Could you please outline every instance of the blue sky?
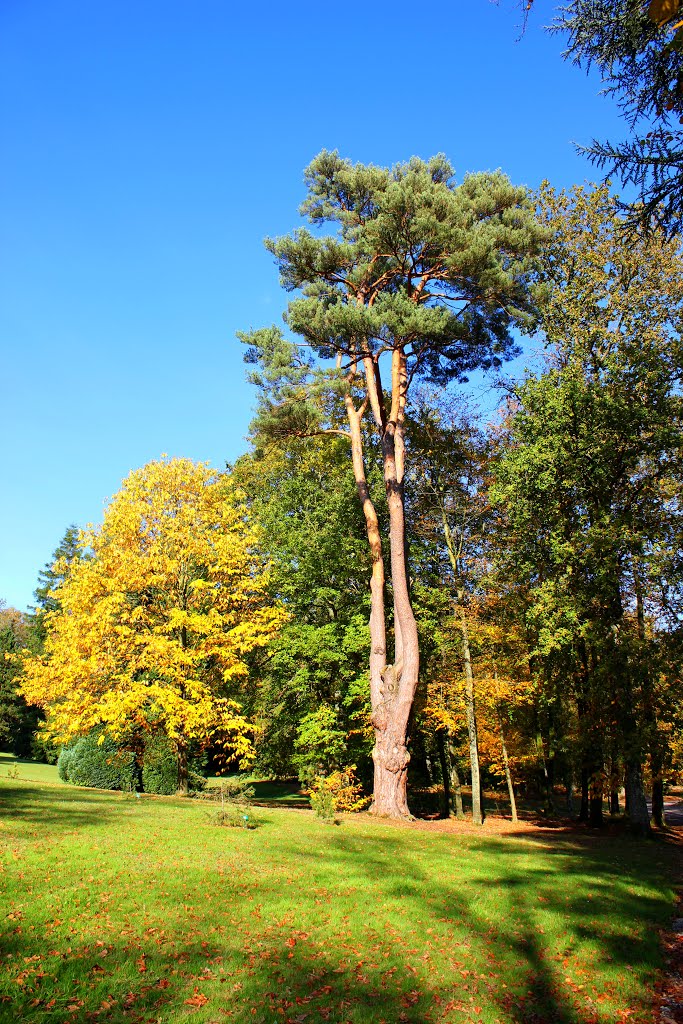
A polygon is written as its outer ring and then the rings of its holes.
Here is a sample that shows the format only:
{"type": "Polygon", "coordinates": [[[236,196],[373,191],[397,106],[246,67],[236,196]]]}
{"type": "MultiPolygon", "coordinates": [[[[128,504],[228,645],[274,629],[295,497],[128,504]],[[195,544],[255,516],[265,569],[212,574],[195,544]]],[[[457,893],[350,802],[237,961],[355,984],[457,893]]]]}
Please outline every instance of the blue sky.
{"type": "Polygon", "coordinates": [[[559,187],[596,176],[571,142],[625,134],[612,103],[599,95],[600,82],[561,61],[562,39],[542,32],[554,5],[539,0],[525,35],[519,40],[519,14],[512,0],[458,0],[442,5],[345,3],[229,4],[222,0],[59,0],[4,0],[0,8],[0,96],[2,123],[0,163],[0,326],[2,407],[5,439],[0,510],[0,597],[20,609],[30,605],[38,574],[69,525],[100,521],[104,505],[128,472],[165,452],[222,465],[244,451],[252,398],[235,332],[279,321],[285,300],[263,238],[297,226],[303,168],[323,146],[359,161],[386,164],[445,151],[461,177],[467,171],[501,168],[516,182],[535,187],[546,177],[559,187]]]}

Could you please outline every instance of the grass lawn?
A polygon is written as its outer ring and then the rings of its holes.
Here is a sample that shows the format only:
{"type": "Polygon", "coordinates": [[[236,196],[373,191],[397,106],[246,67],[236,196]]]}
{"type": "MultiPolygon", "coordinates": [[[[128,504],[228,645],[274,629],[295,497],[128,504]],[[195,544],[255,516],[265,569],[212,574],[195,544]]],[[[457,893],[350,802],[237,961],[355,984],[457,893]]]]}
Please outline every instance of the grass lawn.
{"type": "Polygon", "coordinates": [[[0,752],[0,779],[15,778],[19,780],[28,781],[61,784],[57,770],[57,766],[29,760],[20,759],[11,754],[0,752]]]}
{"type": "Polygon", "coordinates": [[[338,826],[322,824],[307,810],[268,808],[258,812],[263,826],[253,831],[215,828],[201,802],[126,797],[0,777],[1,902],[0,1019],[10,1022],[238,1022],[308,1024],[495,1021],[532,1024],[644,1021],[660,957],[657,930],[670,919],[678,850],[664,842],[547,833],[521,825],[518,834],[499,835],[469,826],[454,835],[378,822],[366,816],[348,817],[338,826]]]}

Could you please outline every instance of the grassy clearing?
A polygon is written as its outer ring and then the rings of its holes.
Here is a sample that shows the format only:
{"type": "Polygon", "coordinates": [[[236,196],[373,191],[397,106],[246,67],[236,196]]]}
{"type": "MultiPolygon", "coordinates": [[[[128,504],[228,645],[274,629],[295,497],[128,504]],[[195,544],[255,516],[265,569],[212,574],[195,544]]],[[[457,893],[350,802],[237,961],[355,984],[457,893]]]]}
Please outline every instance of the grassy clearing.
{"type": "MultiPolygon", "coordinates": [[[[19,758],[11,754],[0,752],[0,779],[6,779],[64,785],[59,778],[56,766],[19,758]]],[[[249,781],[255,791],[255,801],[259,803],[298,807],[310,807],[310,800],[302,793],[298,783],[279,782],[258,779],[249,781]]],[[[222,776],[209,776],[206,781],[209,788],[217,787],[220,783],[222,776]]]]}
{"type": "Polygon", "coordinates": [[[255,831],[216,828],[209,823],[206,806],[192,801],[142,799],[0,779],[3,953],[0,972],[0,1017],[9,1021],[192,1021],[315,1024],[472,1021],[564,1024],[645,1020],[654,973],[660,962],[657,929],[670,915],[673,895],[669,885],[677,852],[665,844],[612,838],[580,839],[530,831],[511,836],[487,835],[485,829],[448,836],[384,824],[362,816],[325,826],[307,811],[268,808],[260,811],[262,827],[255,831]]]}
{"type": "Polygon", "coordinates": [[[58,775],[57,766],[18,758],[11,754],[0,752],[0,779],[12,778],[23,781],[28,781],[63,785],[58,775]]]}

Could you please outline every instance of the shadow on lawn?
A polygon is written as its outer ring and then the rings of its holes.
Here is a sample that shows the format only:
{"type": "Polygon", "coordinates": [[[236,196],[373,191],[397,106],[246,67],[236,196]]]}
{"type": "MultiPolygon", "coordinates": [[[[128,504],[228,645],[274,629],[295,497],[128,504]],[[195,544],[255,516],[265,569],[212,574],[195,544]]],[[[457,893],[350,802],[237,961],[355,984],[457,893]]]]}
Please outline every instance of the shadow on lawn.
{"type": "MultiPolygon", "coordinates": [[[[301,841],[279,838],[277,853],[298,865],[302,883],[293,895],[291,920],[278,931],[264,925],[281,912],[282,876],[259,878],[257,916],[244,933],[229,924],[229,915],[210,919],[212,928],[179,918],[181,927],[173,932],[173,921],[153,920],[147,933],[103,937],[79,948],[77,937],[68,937],[51,957],[44,933],[8,922],[3,951],[14,958],[18,978],[3,1005],[9,1016],[32,1023],[58,1012],[60,1021],[169,1022],[194,1014],[198,1023],[272,1024],[279,1020],[290,1024],[404,1022],[499,1019],[516,1024],[574,1024],[589,1019],[587,1009],[564,984],[563,956],[571,958],[585,941],[600,943],[601,957],[622,972],[634,965],[658,966],[655,925],[663,903],[639,890],[639,864],[657,848],[624,838],[616,847],[562,835],[536,842],[524,834],[530,855],[545,847],[545,861],[532,860],[520,842],[481,837],[460,846],[457,836],[434,837],[434,855],[446,860],[444,871],[425,870],[419,859],[425,856],[425,836],[400,844],[406,833],[381,830],[363,837],[343,829],[332,831],[322,853],[301,841]],[[342,930],[310,935],[297,923],[324,920],[327,904],[319,899],[324,888],[333,904],[364,921],[357,938],[342,930]],[[448,869],[449,858],[465,856],[497,864],[495,873],[479,874],[467,889],[448,869]],[[540,910],[566,918],[566,947],[554,958],[544,945],[540,910]],[[472,953],[449,941],[463,930],[492,968],[486,977],[473,971],[472,953]],[[427,960],[421,955],[432,932],[442,935],[427,960]],[[358,901],[372,890],[379,914],[371,902],[359,912],[358,901]],[[628,927],[633,920],[647,927],[633,935],[628,927]],[[493,921],[485,909],[486,901],[499,909],[493,921]],[[450,971],[448,987],[438,973],[446,965],[450,971]],[[394,919],[400,926],[382,931],[394,919]]],[[[112,797],[95,793],[41,790],[40,805],[25,787],[2,790],[19,817],[66,830],[101,825],[112,810],[112,797]]],[[[220,900],[227,909],[244,899],[243,883],[227,875],[221,882],[220,900]]],[[[593,1007],[594,1021],[610,1021],[612,1012],[593,1007]]],[[[254,916],[243,903],[241,921],[254,916]]]]}

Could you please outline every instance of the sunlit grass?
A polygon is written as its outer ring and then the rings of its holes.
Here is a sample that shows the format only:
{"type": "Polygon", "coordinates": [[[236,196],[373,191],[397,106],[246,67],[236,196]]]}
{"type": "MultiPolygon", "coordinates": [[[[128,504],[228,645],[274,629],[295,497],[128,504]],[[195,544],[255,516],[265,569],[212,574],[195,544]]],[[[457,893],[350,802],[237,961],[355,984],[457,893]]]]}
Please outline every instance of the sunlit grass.
{"type": "Polygon", "coordinates": [[[486,836],[486,829],[461,835],[441,835],[383,824],[364,816],[344,819],[340,826],[323,825],[308,811],[262,808],[259,830],[223,829],[211,825],[205,805],[195,801],[138,799],[63,787],[43,787],[0,777],[3,926],[0,1017],[9,1021],[220,1021],[310,1024],[321,1021],[377,1024],[401,1021],[600,1022],[646,1019],[648,995],[659,960],[657,929],[670,916],[672,851],[661,843],[608,838],[486,836]]]}

